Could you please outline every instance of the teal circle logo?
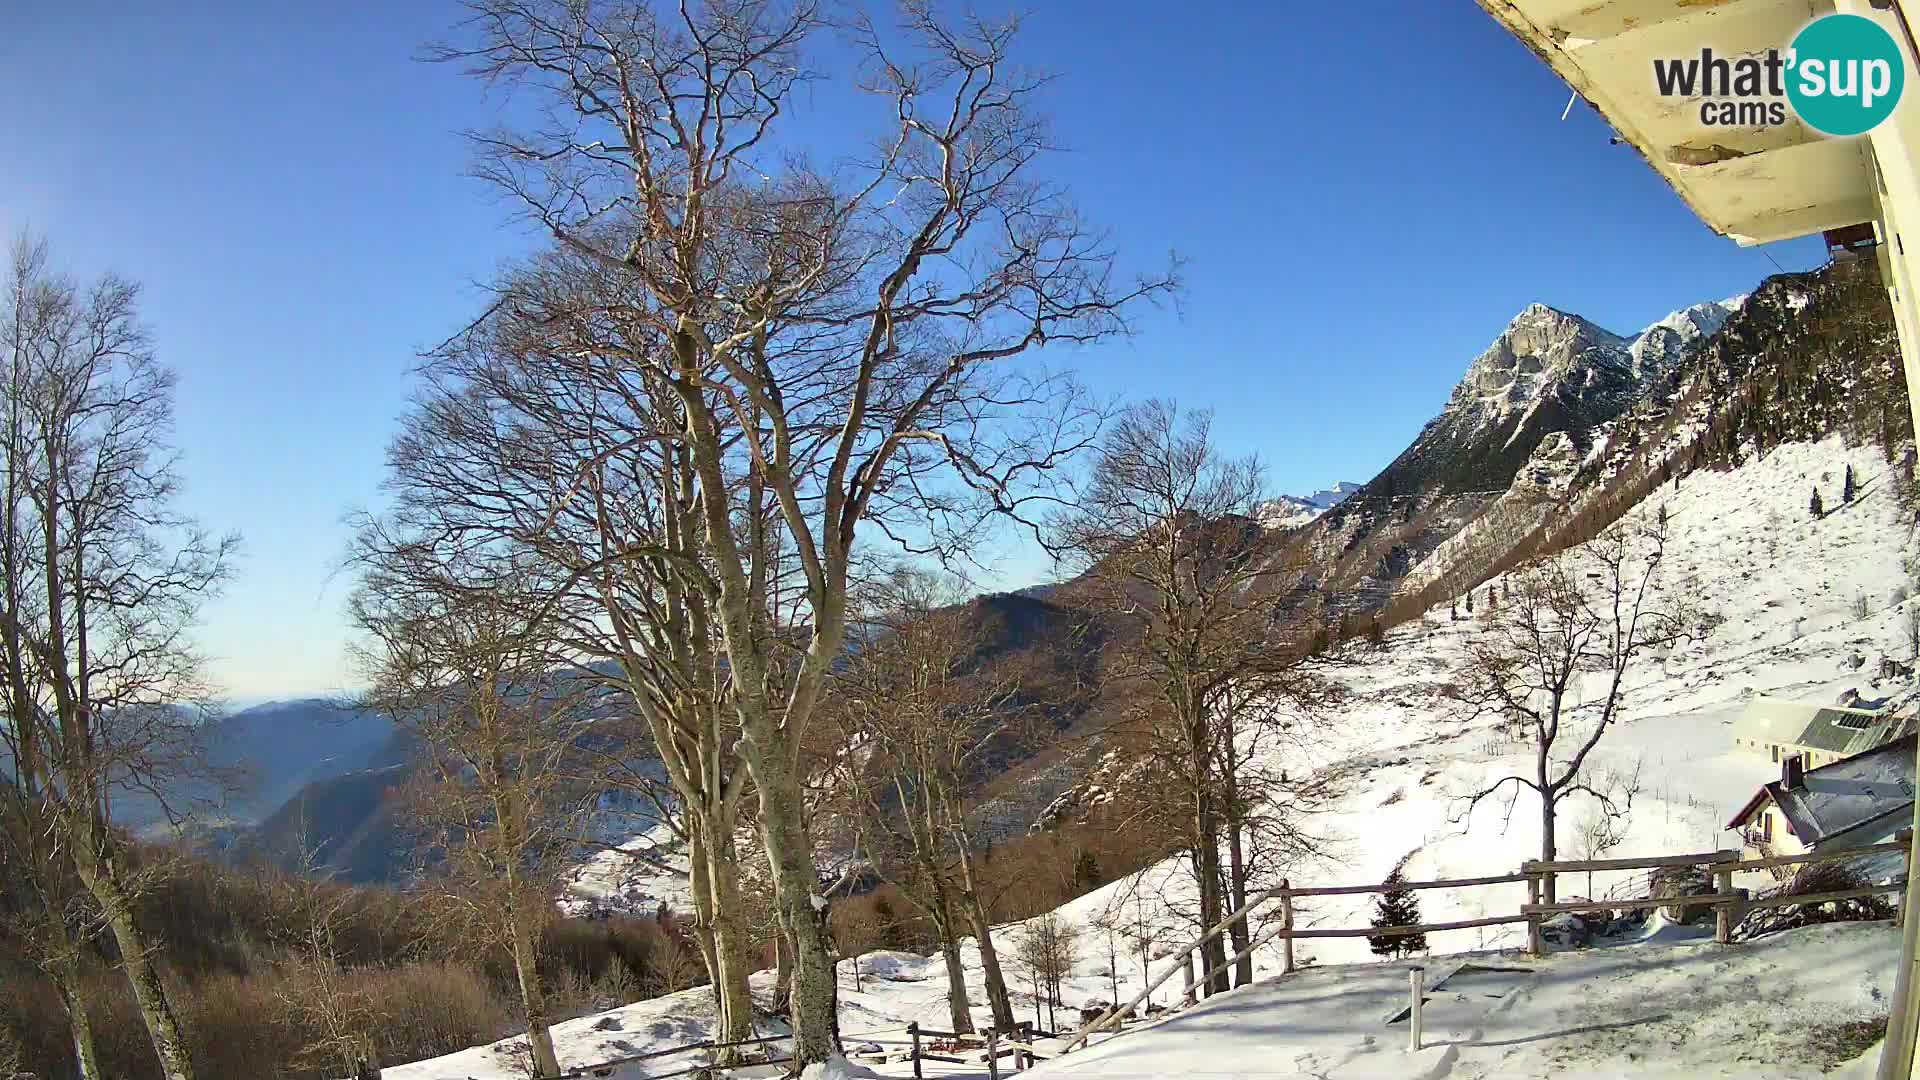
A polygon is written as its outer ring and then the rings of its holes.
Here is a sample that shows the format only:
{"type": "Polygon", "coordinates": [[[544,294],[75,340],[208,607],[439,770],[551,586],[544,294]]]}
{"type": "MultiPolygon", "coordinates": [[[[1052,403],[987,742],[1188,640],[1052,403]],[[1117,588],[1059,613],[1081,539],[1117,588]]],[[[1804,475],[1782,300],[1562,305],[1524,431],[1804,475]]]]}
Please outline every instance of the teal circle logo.
{"type": "Polygon", "coordinates": [[[1904,65],[1900,50],[1891,35],[1872,19],[1852,14],[1834,14],[1812,21],[1794,38],[1788,56],[1787,96],[1799,118],[1809,126],[1827,135],[1850,136],[1866,133],[1887,118],[1899,101],[1904,86],[1904,65]]]}

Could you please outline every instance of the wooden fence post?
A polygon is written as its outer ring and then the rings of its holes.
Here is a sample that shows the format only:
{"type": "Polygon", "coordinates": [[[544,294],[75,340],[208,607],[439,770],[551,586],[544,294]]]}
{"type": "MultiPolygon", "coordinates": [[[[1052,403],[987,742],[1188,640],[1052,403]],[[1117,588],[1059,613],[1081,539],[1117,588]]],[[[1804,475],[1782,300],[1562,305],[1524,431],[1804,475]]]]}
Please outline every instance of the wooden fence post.
{"type": "MultiPolygon", "coordinates": [[[[1737,915],[1739,900],[1728,900],[1714,906],[1716,919],[1715,940],[1721,944],[1729,944],[1737,915]]],[[[1733,893],[1733,870],[1724,868],[1716,867],[1712,870],[1715,890],[1724,895],[1733,893]]]]}
{"type": "Polygon", "coordinates": [[[1282,922],[1284,938],[1282,974],[1291,974],[1295,968],[1294,942],[1291,933],[1294,926],[1294,917],[1289,879],[1283,879],[1279,888],[1282,910],[1282,922]]]}
{"type": "Polygon", "coordinates": [[[1185,955],[1182,963],[1183,985],[1183,1006],[1192,1007],[1196,1002],[1195,952],[1190,952],[1185,955]]]}
{"type": "Polygon", "coordinates": [[[1419,1052],[1422,1048],[1422,1010],[1424,991],[1424,967],[1415,964],[1409,970],[1411,999],[1410,1010],[1410,1052],[1419,1052]]]}
{"type": "Polygon", "coordinates": [[[1016,1050],[1014,1061],[1016,1070],[1021,1071],[1032,1068],[1035,1063],[1031,1049],[1035,1040],[1033,1028],[1030,1023],[1024,1022],[1020,1025],[1021,1042],[1029,1049],[1024,1051],[1016,1050]]]}
{"type": "MultiPolygon", "coordinates": [[[[1527,948],[1530,956],[1537,957],[1543,955],[1543,944],[1539,914],[1529,914],[1527,918],[1527,948]]],[[[1540,903],[1541,881],[1538,876],[1529,876],[1527,884],[1528,904],[1533,905],[1540,903]]],[[[1524,864],[1521,872],[1527,872],[1524,864]]]]}
{"type": "Polygon", "coordinates": [[[987,1061],[990,1080],[999,1080],[998,1054],[997,1043],[997,1029],[989,1026],[987,1034],[987,1061]]]}
{"type": "MultiPolygon", "coordinates": [[[[1901,889],[1895,896],[1895,912],[1893,922],[1894,927],[1904,927],[1907,915],[1906,908],[1907,889],[1901,889]]],[[[1901,851],[1902,872],[1897,880],[1905,883],[1914,872],[1910,846],[1901,851]]],[[[1912,845],[1912,828],[1904,828],[1896,834],[1896,841],[1903,845],[1912,845]]]]}
{"type": "Polygon", "coordinates": [[[912,1046],[911,1052],[913,1075],[917,1080],[923,1076],[921,1056],[920,1027],[917,1021],[909,1022],[908,1029],[912,1046]]]}

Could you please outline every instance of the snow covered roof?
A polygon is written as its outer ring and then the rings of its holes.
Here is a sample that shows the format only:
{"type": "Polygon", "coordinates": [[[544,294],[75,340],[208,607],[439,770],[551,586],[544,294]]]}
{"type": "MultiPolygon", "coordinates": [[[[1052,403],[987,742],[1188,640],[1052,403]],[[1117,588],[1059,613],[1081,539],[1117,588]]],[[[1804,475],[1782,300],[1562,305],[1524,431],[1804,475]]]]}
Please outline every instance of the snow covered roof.
{"type": "Polygon", "coordinates": [[[1706,224],[1744,245],[1772,242],[1874,220],[1874,185],[1864,139],[1824,138],[1790,113],[1785,124],[1755,127],[1703,126],[1693,98],[1681,101],[1661,96],[1652,73],[1655,58],[1698,56],[1704,42],[1723,56],[1751,55],[1785,48],[1812,15],[1831,11],[1832,3],[1804,0],[1478,0],[1483,8],[1545,61],[1573,89],[1598,110],[1626,142],[1632,145],[1706,224]]]}
{"type": "Polygon", "coordinates": [[[1783,812],[1799,841],[1810,847],[1844,833],[1910,812],[1914,799],[1915,736],[1908,735],[1883,746],[1805,772],[1800,783],[1788,788],[1782,779],[1766,784],[1729,824],[1729,828],[1739,828],[1763,800],[1771,800],[1783,812]]]}
{"type": "Polygon", "coordinates": [[[1914,717],[1821,703],[1799,702],[1756,694],[1735,726],[1735,738],[1846,755],[1859,754],[1913,731],[1914,717]]]}

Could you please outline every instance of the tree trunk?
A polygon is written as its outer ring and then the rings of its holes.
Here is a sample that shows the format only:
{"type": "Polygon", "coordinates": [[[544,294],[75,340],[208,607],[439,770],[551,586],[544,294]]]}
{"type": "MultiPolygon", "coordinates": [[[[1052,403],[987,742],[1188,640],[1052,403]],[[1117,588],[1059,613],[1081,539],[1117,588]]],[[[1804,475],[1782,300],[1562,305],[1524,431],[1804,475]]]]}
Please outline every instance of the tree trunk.
{"type": "MultiPolygon", "coordinates": [[[[70,953],[64,953],[65,946],[63,942],[63,954],[55,966],[53,974],[66,1011],[70,1035],[74,1051],[78,1080],[102,1080],[91,1024],[79,983],[78,965],[70,953]]],[[[63,938],[65,933],[62,927],[58,932],[63,938]]]]}
{"type": "MultiPolygon", "coordinates": [[[[720,1009],[719,1041],[735,1042],[751,1038],[753,1029],[753,1004],[748,981],[751,944],[742,914],[743,901],[740,892],[736,849],[731,829],[722,832],[717,829],[707,845],[708,879],[712,895],[713,919],[712,936],[716,973],[715,991],[720,1009]]],[[[722,1052],[722,1059],[737,1051],[737,1047],[722,1052]]]]}
{"type": "Polygon", "coordinates": [[[512,955],[526,1019],[528,1040],[536,1075],[541,1078],[558,1077],[560,1070],[549,1026],[543,984],[536,965],[537,954],[529,921],[519,909],[517,898],[508,913],[512,955]]]}
{"type": "MultiPolygon", "coordinates": [[[[1227,831],[1229,842],[1228,904],[1231,909],[1236,911],[1245,907],[1247,900],[1247,869],[1245,864],[1243,844],[1243,827],[1237,819],[1229,822],[1227,831]]],[[[1244,917],[1230,927],[1229,934],[1233,953],[1237,955],[1246,952],[1252,941],[1249,918],[1244,917]]],[[[1234,982],[1235,987],[1249,985],[1253,980],[1253,959],[1250,952],[1235,963],[1234,982]]]]}
{"type": "Polygon", "coordinates": [[[837,1052],[835,1007],[836,994],[834,960],[824,929],[826,899],[819,894],[820,884],[804,816],[804,795],[795,769],[778,745],[769,749],[756,748],[750,760],[760,798],[761,833],[773,881],[779,922],[793,949],[791,998],[796,1065],[820,1062],[837,1052]]]}
{"type": "Polygon", "coordinates": [[[111,867],[102,866],[89,837],[83,836],[84,843],[75,847],[82,856],[75,861],[83,883],[97,900],[105,913],[135,1000],[166,1080],[194,1080],[195,1074],[188,1045],[158,972],[152,963],[145,936],[134,916],[131,898],[111,867]]]}
{"type": "Polygon", "coordinates": [[[83,884],[103,908],[138,1008],[166,1080],[193,1080],[195,1074],[190,1054],[177,1017],[150,956],[145,937],[134,916],[131,898],[110,864],[95,849],[93,831],[83,826],[76,829],[75,866],[83,884]]]}
{"type": "MultiPolygon", "coordinates": [[[[1543,787],[1541,795],[1542,802],[1541,809],[1542,837],[1541,858],[1543,862],[1555,862],[1557,852],[1556,827],[1557,805],[1549,791],[1543,787]]],[[[1543,877],[1543,903],[1557,903],[1556,875],[1547,872],[1543,877]]]]}
{"type": "Polygon", "coordinates": [[[775,1010],[791,1017],[791,994],[793,967],[791,943],[786,934],[777,928],[774,939],[776,972],[774,992],[774,1006],[775,1010]]]}
{"type": "MultiPolygon", "coordinates": [[[[1208,732],[1203,721],[1195,719],[1187,724],[1191,792],[1193,801],[1192,834],[1190,838],[1192,867],[1199,889],[1199,919],[1201,932],[1209,931],[1218,926],[1224,914],[1220,886],[1222,880],[1219,850],[1219,823],[1208,765],[1208,732]]],[[[1229,989],[1228,974],[1223,968],[1228,957],[1224,938],[1216,934],[1202,946],[1202,970],[1215,972],[1204,982],[1208,997],[1229,989]]]]}
{"type": "Polygon", "coordinates": [[[723,1021],[726,1009],[723,988],[723,978],[716,951],[715,907],[711,884],[711,863],[707,853],[706,826],[693,812],[685,814],[689,867],[689,893],[694,916],[694,935],[709,977],[709,988],[723,1021]]]}
{"type": "Polygon", "coordinates": [[[965,971],[957,941],[952,933],[943,935],[942,949],[949,983],[948,999],[952,1028],[956,1033],[965,1034],[974,1032],[965,971]]]}
{"type": "Polygon", "coordinates": [[[948,999],[951,1029],[957,1033],[971,1033],[975,1030],[971,1018],[971,1009],[958,942],[959,929],[951,900],[945,887],[936,878],[932,886],[931,908],[933,920],[941,939],[941,948],[949,981],[948,999]]]}
{"type": "Polygon", "coordinates": [[[1016,1024],[1010,997],[991,933],[991,926],[986,909],[980,898],[972,866],[971,853],[967,844],[961,843],[958,851],[963,887],[959,900],[973,927],[981,956],[986,991],[995,1029],[1011,1031],[1016,1024]]]}
{"type": "MultiPolygon", "coordinates": [[[[1219,925],[1224,915],[1220,890],[1220,872],[1217,834],[1211,833],[1214,823],[1204,809],[1196,821],[1197,832],[1193,862],[1199,885],[1199,915],[1203,932],[1219,925]]],[[[1229,976],[1224,967],[1227,958],[1226,943],[1222,936],[1215,935],[1202,946],[1203,969],[1214,973],[1204,982],[1208,997],[1229,990],[1229,976]]]]}

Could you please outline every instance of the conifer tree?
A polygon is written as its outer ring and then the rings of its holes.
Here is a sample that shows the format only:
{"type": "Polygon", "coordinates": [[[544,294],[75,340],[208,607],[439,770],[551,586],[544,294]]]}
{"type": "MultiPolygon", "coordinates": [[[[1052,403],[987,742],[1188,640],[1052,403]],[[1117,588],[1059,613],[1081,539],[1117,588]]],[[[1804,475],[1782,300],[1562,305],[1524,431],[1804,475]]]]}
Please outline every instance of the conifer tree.
{"type": "Polygon", "coordinates": [[[1474,594],[1470,589],[1466,598],[1466,609],[1468,614],[1472,615],[1475,609],[1474,604],[1474,594]]]}
{"type": "Polygon", "coordinates": [[[1813,518],[1818,519],[1824,517],[1824,512],[1823,503],[1817,485],[1813,489],[1810,505],[1810,511],[1813,518]]]}
{"type": "Polygon", "coordinates": [[[1856,493],[1855,473],[1852,465],[1848,464],[1845,470],[1843,485],[1843,503],[1851,503],[1856,493]]]}
{"type": "MultiPolygon", "coordinates": [[[[1370,924],[1376,928],[1414,926],[1421,922],[1418,901],[1412,890],[1402,887],[1396,887],[1380,895],[1376,901],[1376,912],[1370,924]]],[[[1384,957],[1406,956],[1426,949],[1424,933],[1372,936],[1368,938],[1371,951],[1375,954],[1384,957]]],[[[1402,886],[1404,882],[1403,868],[1397,865],[1387,879],[1387,885],[1402,886]]]]}

